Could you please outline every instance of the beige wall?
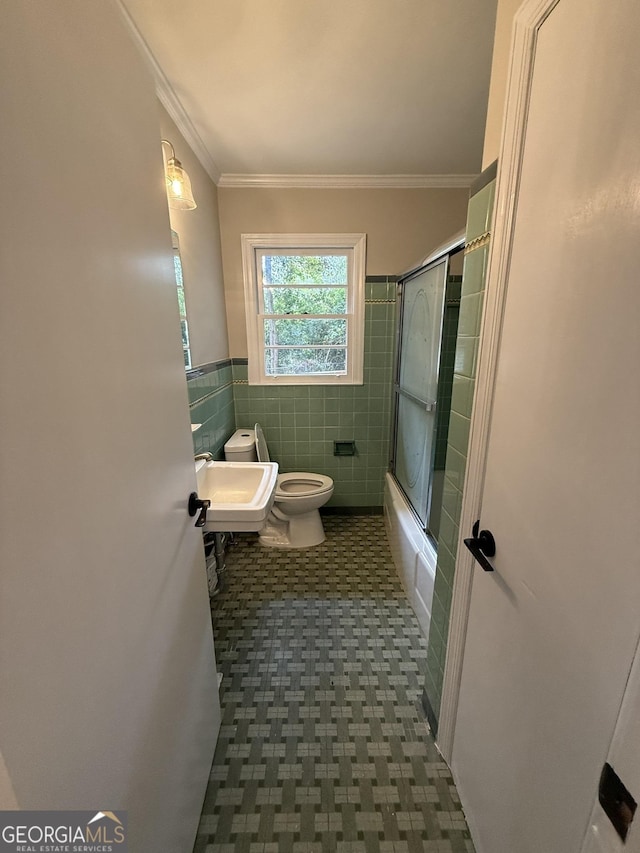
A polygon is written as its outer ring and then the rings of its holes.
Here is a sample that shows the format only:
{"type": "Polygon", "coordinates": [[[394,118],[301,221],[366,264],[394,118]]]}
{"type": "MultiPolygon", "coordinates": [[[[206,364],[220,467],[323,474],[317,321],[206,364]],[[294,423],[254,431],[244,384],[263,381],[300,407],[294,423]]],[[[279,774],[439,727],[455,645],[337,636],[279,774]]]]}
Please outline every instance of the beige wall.
{"type": "Polygon", "coordinates": [[[231,357],[247,357],[247,352],[240,238],[242,233],[262,233],[363,232],[367,234],[367,275],[399,274],[418,262],[447,238],[465,227],[468,189],[290,189],[218,188],[228,329],[231,357]]]}
{"type": "Polygon", "coordinates": [[[495,36],[490,85],[482,164],[483,169],[493,162],[499,155],[509,62],[513,20],[516,12],[522,4],[522,0],[499,0],[497,11],[495,36]]]}
{"type": "Polygon", "coordinates": [[[179,235],[193,366],[227,358],[229,354],[224,295],[220,241],[217,188],[204,169],[163,107],[159,105],[162,137],[171,142],[179,159],[190,177],[197,208],[192,211],[169,210],[172,227],[179,235]]]}

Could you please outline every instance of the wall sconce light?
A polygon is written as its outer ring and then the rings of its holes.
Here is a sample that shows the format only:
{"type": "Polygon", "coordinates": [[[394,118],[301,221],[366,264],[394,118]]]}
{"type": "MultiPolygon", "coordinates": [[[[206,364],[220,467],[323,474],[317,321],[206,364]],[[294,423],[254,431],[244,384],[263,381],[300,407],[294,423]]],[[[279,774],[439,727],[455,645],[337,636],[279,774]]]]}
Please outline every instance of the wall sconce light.
{"type": "Polygon", "coordinates": [[[180,161],[175,156],[175,152],[172,145],[168,140],[162,139],[162,144],[168,145],[171,152],[170,156],[166,161],[165,177],[168,202],[170,208],[180,210],[191,210],[197,207],[193,197],[190,180],[180,161]]]}

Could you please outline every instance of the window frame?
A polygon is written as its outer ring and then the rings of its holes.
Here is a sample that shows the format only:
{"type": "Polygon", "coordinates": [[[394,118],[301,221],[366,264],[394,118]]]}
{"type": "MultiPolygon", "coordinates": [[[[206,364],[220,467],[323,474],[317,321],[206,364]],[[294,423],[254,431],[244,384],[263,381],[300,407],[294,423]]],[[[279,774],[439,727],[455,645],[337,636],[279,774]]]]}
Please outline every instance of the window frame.
{"type": "MultiPolygon", "coordinates": [[[[366,234],[358,233],[343,234],[242,234],[241,239],[248,353],[248,380],[250,385],[362,385],[364,370],[364,338],[366,234]],[[268,375],[265,371],[264,320],[268,315],[259,312],[264,301],[261,292],[262,278],[258,260],[261,254],[271,250],[280,254],[285,250],[294,255],[298,252],[321,251],[325,253],[347,254],[347,308],[345,314],[324,316],[345,318],[347,322],[347,340],[346,349],[347,369],[344,374],[302,374],[268,375]]],[[[307,319],[312,320],[320,315],[292,315],[291,319],[307,319]]]]}

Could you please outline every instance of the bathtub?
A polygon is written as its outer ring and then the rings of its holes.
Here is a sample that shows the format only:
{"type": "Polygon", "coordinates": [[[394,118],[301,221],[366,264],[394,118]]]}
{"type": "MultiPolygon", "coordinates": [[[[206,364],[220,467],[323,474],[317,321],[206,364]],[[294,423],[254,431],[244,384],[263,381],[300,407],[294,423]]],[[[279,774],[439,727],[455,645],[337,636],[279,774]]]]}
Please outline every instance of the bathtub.
{"type": "Polygon", "coordinates": [[[415,612],[423,634],[428,639],[431,616],[437,557],[435,549],[418,524],[404,497],[391,474],[387,473],[385,478],[384,501],[384,515],[393,561],[410,603],[415,612]]]}

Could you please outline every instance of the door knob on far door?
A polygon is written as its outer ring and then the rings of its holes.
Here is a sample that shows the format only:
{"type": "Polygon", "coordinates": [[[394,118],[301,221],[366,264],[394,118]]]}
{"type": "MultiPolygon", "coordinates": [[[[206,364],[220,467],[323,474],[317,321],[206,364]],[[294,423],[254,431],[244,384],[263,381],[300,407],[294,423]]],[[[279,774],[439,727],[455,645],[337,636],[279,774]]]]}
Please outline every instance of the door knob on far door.
{"type": "Polygon", "coordinates": [[[204,527],[207,519],[207,511],[211,504],[211,501],[207,499],[199,499],[197,492],[192,492],[189,497],[188,506],[188,512],[190,517],[194,517],[200,509],[200,514],[195,523],[195,527],[204,527]]]}
{"type": "Polygon", "coordinates": [[[464,539],[464,543],[485,572],[493,572],[494,568],[487,558],[495,556],[496,550],[495,540],[492,534],[489,530],[479,530],[480,523],[478,519],[473,526],[472,531],[472,537],[464,539]]]}

